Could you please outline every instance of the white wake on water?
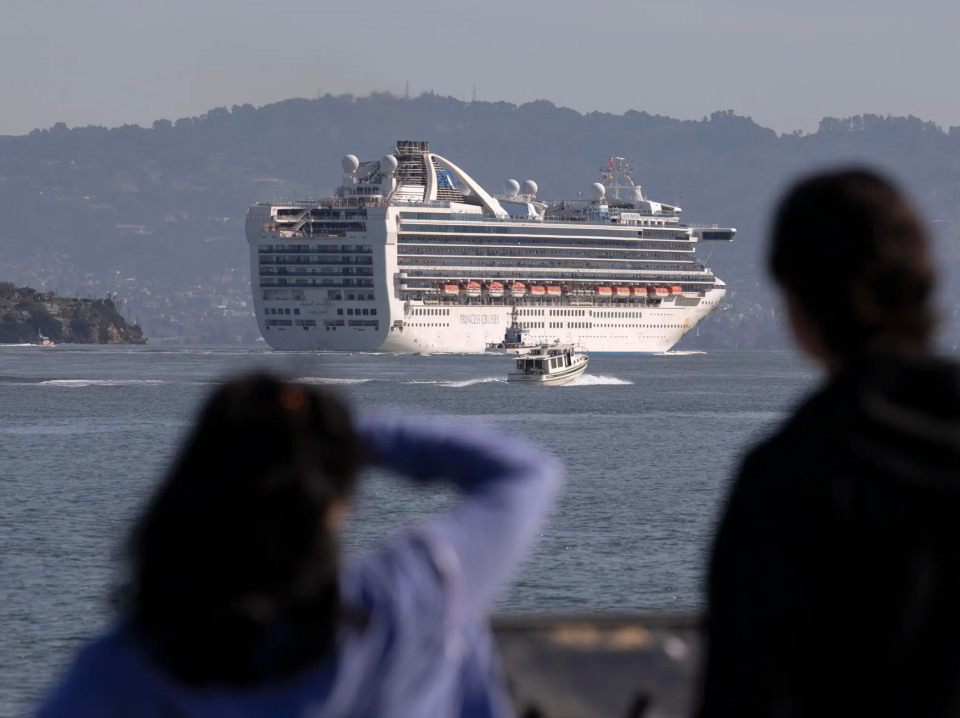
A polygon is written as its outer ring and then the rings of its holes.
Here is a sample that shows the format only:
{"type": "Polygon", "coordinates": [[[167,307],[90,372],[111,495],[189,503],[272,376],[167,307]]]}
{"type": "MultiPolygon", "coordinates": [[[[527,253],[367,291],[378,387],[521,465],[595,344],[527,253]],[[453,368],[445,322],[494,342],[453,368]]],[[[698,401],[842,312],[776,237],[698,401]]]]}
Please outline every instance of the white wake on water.
{"type": "Polygon", "coordinates": [[[634,382],[617,378],[612,376],[585,374],[561,386],[569,387],[584,386],[617,385],[632,385],[634,382]]]}
{"type": "Polygon", "coordinates": [[[506,379],[499,377],[489,377],[485,378],[481,378],[458,381],[445,381],[437,382],[441,385],[454,388],[459,388],[486,383],[506,383],[506,379]]]}
{"type": "Polygon", "coordinates": [[[372,381],[372,379],[331,378],[313,377],[301,377],[294,380],[296,382],[309,384],[328,385],[350,385],[366,383],[372,381]]]}
{"type": "Polygon", "coordinates": [[[701,355],[705,355],[708,353],[704,351],[692,350],[680,350],[678,351],[671,351],[663,352],[655,354],[655,356],[680,356],[701,355]]]}
{"type": "Polygon", "coordinates": [[[59,380],[48,380],[37,382],[40,385],[70,387],[77,388],[91,386],[115,386],[138,385],[157,385],[167,383],[161,380],[139,380],[131,379],[127,380],[91,379],[63,379],[59,380]]]}

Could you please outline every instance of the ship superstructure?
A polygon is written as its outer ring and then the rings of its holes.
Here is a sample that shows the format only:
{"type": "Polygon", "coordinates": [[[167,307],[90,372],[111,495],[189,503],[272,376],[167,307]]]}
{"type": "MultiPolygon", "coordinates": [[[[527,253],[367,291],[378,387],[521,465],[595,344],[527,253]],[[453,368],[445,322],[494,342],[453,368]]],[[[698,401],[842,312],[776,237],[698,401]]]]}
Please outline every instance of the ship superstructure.
{"type": "Polygon", "coordinates": [[[698,242],[733,240],[736,229],[680,223],[681,208],[649,200],[633,182],[631,169],[623,158],[611,158],[586,199],[540,202],[536,182],[507,180],[502,194],[490,194],[454,163],[430,151],[428,142],[402,141],[380,161],[360,161],[351,154],[342,159],[344,177],[331,198],[318,201],[254,203],[245,218],[251,261],[254,304],[260,329],[268,345],[279,350],[354,350],[396,352],[483,352],[488,344],[502,341],[514,308],[531,343],[559,342],[577,344],[592,352],[665,352],[721,302],[726,288],[694,254],[698,242]]]}

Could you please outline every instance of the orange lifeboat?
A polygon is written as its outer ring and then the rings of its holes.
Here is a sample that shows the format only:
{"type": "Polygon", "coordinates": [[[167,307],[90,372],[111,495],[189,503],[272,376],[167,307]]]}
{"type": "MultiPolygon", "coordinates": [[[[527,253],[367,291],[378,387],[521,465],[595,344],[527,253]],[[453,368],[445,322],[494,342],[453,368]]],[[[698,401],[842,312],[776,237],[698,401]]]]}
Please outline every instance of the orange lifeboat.
{"type": "Polygon", "coordinates": [[[529,289],[531,296],[537,296],[541,297],[545,295],[546,291],[543,286],[530,286],[529,289]]]}
{"type": "Polygon", "coordinates": [[[612,289],[609,287],[598,286],[596,289],[597,294],[602,298],[611,298],[613,295],[612,289]]]}
{"type": "Polygon", "coordinates": [[[441,289],[441,293],[445,296],[455,296],[459,295],[460,291],[460,287],[456,285],[443,285],[441,289]]]}
{"type": "Polygon", "coordinates": [[[671,294],[678,294],[682,293],[683,290],[681,286],[674,285],[669,287],[669,290],[671,294]]]}
{"type": "Polygon", "coordinates": [[[614,287],[614,296],[617,298],[629,298],[630,294],[629,288],[625,287],[614,287]]]}
{"type": "Polygon", "coordinates": [[[481,285],[476,282],[468,282],[463,285],[464,294],[468,297],[479,297],[481,293],[481,285]]]}
{"type": "Polygon", "coordinates": [[[524,297],[527,291],[524,284],[516,282],[511,284],[509,288],[511,297],[518,298],[524,297]]]}
{"type": "Polygon", "coordinates": [[[631,290],[631,295],[635,298],[645,298],[647,295],[647,289],[644,287],[632,287],[631,290]]]}
{"type": "Polygon", "coordinates": [[[650,298],[661,299],[669,295],[668,289],[662,288],[657,287],[655,288],[650,288],[648,291],[648,295],[650,298]]]}
{"type": "Polygon", "coordinates": [[[548,295],[553,297],[557,297],[561,295],[562,291],[561,287],[557,286],[548,286],[546,289],[548,295]]]}
{"type": "Polygon", "coordinates": [[[498,282],[491,282],[487,284],[487,292],[490,297],[502,297],[504,292],[503,284],[498,282]]]}

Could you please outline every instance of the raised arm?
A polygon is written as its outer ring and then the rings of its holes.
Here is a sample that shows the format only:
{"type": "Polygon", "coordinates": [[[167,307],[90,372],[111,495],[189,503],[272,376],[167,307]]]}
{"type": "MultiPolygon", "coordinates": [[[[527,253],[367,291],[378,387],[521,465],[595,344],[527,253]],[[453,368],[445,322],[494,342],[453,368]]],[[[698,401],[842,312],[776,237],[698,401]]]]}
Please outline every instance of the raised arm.
{"type": "Polygon", "coordinates": [[[473,613],[485,610],[498,590],[509,578],[540,529],[560,484],[561,471],[557,461],[524,441],[498,434],[487,428],[473,424],[395,414],[362,417],[358,424],[373,463],[387,467],[415,481],[426,483],[445,481],[460,488],[465,495],[452,510],[433,519],[422,532],[443,569],[452,571],[459,579],[464,609],[473,613]]]}

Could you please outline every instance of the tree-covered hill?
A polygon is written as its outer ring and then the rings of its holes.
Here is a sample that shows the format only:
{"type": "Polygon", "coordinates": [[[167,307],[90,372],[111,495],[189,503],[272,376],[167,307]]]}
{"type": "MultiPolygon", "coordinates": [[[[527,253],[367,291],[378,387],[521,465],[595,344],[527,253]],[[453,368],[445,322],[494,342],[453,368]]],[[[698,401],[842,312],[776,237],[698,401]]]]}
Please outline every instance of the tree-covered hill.
{"type": "MultiPolygon", "coordinates": [[[[428,93],[412,100],[377,94],[360,98],[328,95],[315,100],[294,99],[258,108],[248,105],[214,109],[200,117],[156,121],[152,127],[68,128],[62,124],[21,137],[0,137],[0,275],[39,287],[71,293],[118,291],[129,298],[149,334],[162,336],[172,318],[182,330],[194,296],[249,297],[249,270],[242,224],[249,201],[324,195],[340,180],[339,160],[346,152],[374,160],[390,150],[396,139],[424,139],[495,192],[507,178],[536,180],[544,198],[575,197],[595,181],[602,161],[614,154],[634,160],[637,179],[650,197],[682,204],[687,220],[737,226],[737,242],[717,249],[710,263],[732,288],[726,313],[716,313],[702,327],[701,343],[747,347],[780,345],[771,295],[763,279],[764,230],[772,204],[789,179],[812,168],[846,162],[866,163],[894,173],[912,193],[937,232],[939,256],[953,283],[944,298],[955,312],[960,268],[960,128],[943,129],[920,119],[871,116],[823,120],[817,133],[780,135],[728,110],[698,121],[682,121],[641,112],[582,114],[541,101],[520,105],[487,102],[469,103],[428,93]]],[[[211,319],[206,308],[208,338],[227,321],[242,335],[242,310],[211,319]]]]}

